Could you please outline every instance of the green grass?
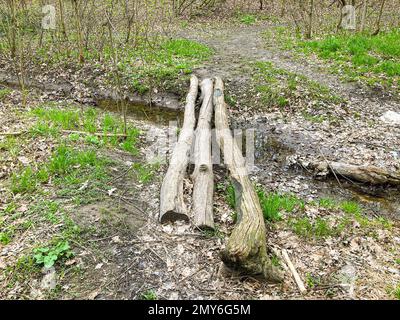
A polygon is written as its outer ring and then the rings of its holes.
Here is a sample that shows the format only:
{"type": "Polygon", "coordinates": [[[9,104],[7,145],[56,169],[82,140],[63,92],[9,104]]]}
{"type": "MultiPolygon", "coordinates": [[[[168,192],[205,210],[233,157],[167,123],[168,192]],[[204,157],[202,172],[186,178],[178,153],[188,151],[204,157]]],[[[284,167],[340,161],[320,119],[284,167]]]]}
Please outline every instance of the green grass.
{"type": "Polygon", "coordinates": [[[331,228],[328,221],[322,218],[318,218],[313,220],[307,217],[301,218],[293,218],[289,219],[289,224],[292,229],[296,234],[305,238],[312,239],[319,239],[327,237],[335,234],[335,229],[331,228]]]}
{"type": "Polygon", "coordinates": [[[158,299],[156,293],[152,290],[148,290],[144,292],[140,295],[140,299],[143,300],[156,300],[158,299]]]}
{"type": "Polygon", "coordinates": [[[83,111],[73,106],[68,106],[67,110],[60,109],[50,104],[37,108],[32,111],[33,115],[38,118],[38,121],[30,130],[33,137],[38,135],[58,137],[61,130],[72,130],[82,132],[85,134],[73,133],[69,135],[69,141],[76,142],[81,140],[90,145],[105,146],[114,146],[136,155],[138,151],[137,146],[138,139],[140,135],[140,130],[127,123],[126,138],[122,138],[118,135],[124,133],[124,124],[121,118],[109,113],[103,114],[99,114],[96,109],[92,108],[83,111]],[[104,136],[93,135],[95,133],[104,133],[104,136]],[[106,136],[106,134],[112,134],[115,136],[106,136]]]}
{"type": "Polygon", "coordinates": [[[340,208],[346,213],[355,215],[361,213],[361,209],[360,205],[356,202],[352,201],[345,201],[340,204],[340,208]]]}
{"type": "Polygon", "coordinates": [[[40,274],[40,267],[36,264],[34,259],[32,255],[23,255],[17,260],[15,264],[6,268],[5,274],[11,278],[10,282],[8,283],[8,287],[13,287],[17,283],[22,283],[30,280],[36,276],[40,274]]]}
{"type": "Polygon", "coordinates": [[[335,200],[328,198],[321,198],[318,203],[320,207],[328,209],[335,209],[337,206],[337,204],[335,200]]]}
{"type": "Polygon", "coordinates": [[[262,210],[265,220],[273,222],[278,221],[282,219],[282,211],[285,211],[289,213],[293,212],[297,208],[304,208],[304,202],[293,195],[288,194],[270,193],[265,193],[265,191],[261,189],[258,189],[257,192],[262,210]]]}
{"type": "Polygon", "coordinates": [[[374,235],[377,229],[392,229],[392,222],[383,217],[375,218],[369,218],[363,214],[361,205],[354,201],[345,201],[339,202],[329,198],[322,198],[317,202],[308,203],[311,205],[315,205],[328,210],[336,211],[343,210],[344,215],[330,220],[320,217],[314,219],[307,217],[297,217],[289,218],[288,222],[288,226],[298,235],[308,239],[318,239],[325,238],[329,236],[337,236],[341,234],[345,231],[350,231],[356,221],[364,233],[374,235]]]}
{"type": "Polygon", "coordinates": [[[244,15],[239,15],[239,17],[238,18],[241,23],[247,25],[252,25],[256,23],[257,22],[257,18],[253,15],[249,14],[242,14],[244,15]]]}
{"type": "Polygon", "coordinates": [[[9,233],[11,232],[0,232],[0,244],[6,245],[11,242],[12,236],[13,235],[9,233]]]}
{"type": "Polygon", "coordinates": [[[257,62],[252,65],[254,70],[253,77],[252,76],[256,91],[260,94],[261,101],[265,106],[270,107],[285,108],[289,106],[300,98],[311,101],[313,104],[313,108],[317,110],[321,109],[326,103],[335,104],[344,103],[343,99],[333,94],[329,88],[311,80],[302,75],[296,74],[283,69],[275,68],[271,62],[257,62]]]}
{"type": "Polygon", "coordinates": [[[135,174],[138,181],[145,184],[148,183],[154,179],[155,174],[160,167],[160,163],[148,164],[135,163],[133,166],[134,174],[135,174]]]}
{"type": "Polygon", "coordinates": [[[0,101],[3,101],[6,97],[10,95],[12,91],[10,89],[6,88],[1,88],[0,91],[0,101]]]}
{"type": "Polygon", "coordinates": [[[320,58],[333,63],[333,67],[329,68],[339,74],[344,75],[345,79],[352,81],[361,81],[369,85],[374,85],[378,83],[389,86],[394,86],[399,90],[400,68],[400,32],[397,28],[390,31],[380,33],[376,36],[364,33],[325,35],[317,39],[309,40],[305,40],[298,36],[293,35],[287,28],[280,27],[265,34],[267,40],[274,39],[283,49],[288,50],[294,49],[307,55],[316,55],[320,58]]]}
{"type": "Polygon", "coordinates": [[[42,164],[39,169],[36,170],[29,166],[16,173],[13,173],[11,177],[11,184],[10,188],[13,193],[31,193],[37,190],[40,185],[49,181],[52,176],[54,184],[66,186],[79,184],[86,180],[100,180],[106,176],[105,169],[107,161],[99,158],[94,150],[81,150],[75,149],[66,145],[60,145],[55,150],[47,163],[42,164]]]}
{"type": "Polygon", "coordinates": [[[18,156],[21,149],[22,140],[19,138],[11,136],[7,137],[5,137],[5,139],[0,142],[0,161],[4,155],[5,158],[7,154],[13,158],[17,157],[18,156]]]}
{"type": "Polygon", "coordinates": [[[225,197],[228,204],[231,209],[234,210],[236,209],[236,198],[235,191],[234,187],[232,183],[230,183],[226,188],[226,195],[225,197]]]}
{"type": "MultiPolygon", "coordinates": [[[[139,42],[136,46],[120,47],[117,48],[118,62],[118,71],[125,84],[138,93],[143,94],[155,87],[159,87],[162,89],[174,88],[175,82],[181,79],[186,79],[182,76],[192,73],[193,69],[212,55],[212,50],[205,45],[195,41],[179,38],[172,39],[147,37],[147,39],[139,42]]],[[[78,61],[79,53],[77,49],[60,52],[45,47],[37,51],[37,59],[49,65],[56,65],[60,63],[75,65],[78,61]]],[[[101,52],[95,47],[89,47],[84,53],[87,62],[91,62],[95,67],[100,59],[108,66],[113,65],[114,50],[109,46],[105,45],[101,52]]],[[[110,82],[116,83],[115,72],[111,72],[107,75],[110,82]]]]}

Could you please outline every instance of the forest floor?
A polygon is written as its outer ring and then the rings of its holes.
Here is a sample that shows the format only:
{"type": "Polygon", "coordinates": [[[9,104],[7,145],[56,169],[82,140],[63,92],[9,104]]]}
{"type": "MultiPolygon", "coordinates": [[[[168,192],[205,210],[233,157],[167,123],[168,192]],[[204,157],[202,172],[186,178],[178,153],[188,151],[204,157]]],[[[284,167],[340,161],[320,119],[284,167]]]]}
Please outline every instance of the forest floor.
{"type": "MultiPolygon", "coordinates": [[[[264,33],[270,26],[262,23],[251,26],[223,24],[216,25],[195,24],[177,32],[177,36],[188,38],[207,45],[214,51],[211,57],[193,71],[200,77],[222,76],[227,85],[226,99],[230,107],[232,126],[238,129],[256,129],[255,167],[250,176],[258,187],[267,207],[272,201],[279,213],[267,222],[267,239],[274,262],[287,271],[283,284],[269,284],[259,279],[230,274],[222,266],[219,253],[233,226],[233,210],[229,205],[228,180],[224,166],[215,166],[216,189],[214,210],[217,229],[213,232],[202,232],[185,223],[161,225],[158,221],[159,190],[167,165],[158,157],[149,157],[159,149],[169,129],[169,121],[182,119],[178,111],[152,110],[133,105],[129,106],[128,120],[131,140],[125,142],[95,137],[94,132],[111,132],[120,125],[112,106],[106,104],[105,110],[93,109],[84,84],[73,83],[73,94],[52,90],[30,89],[26,108],[21,105],[21,93],[17,88],[4,90],[0,110],[2,132],[23,131],[20,135],[0,137],[0,177],[1,185],[0,298],[119,299],[390,299],[400,297],[400,195],[398,188],[387,186],[375,187],[332,177],[317,178],[302,165],[311,161],[339,161],[356,164],[372,164],[396,171],[400,170],[400,127],[379,119],[387,111],[400,112],[400,104],[396,93],[345,82],[330,73],[327,65],[315,58],[300,57],[270,44],[264,33]],[[309,290],[302,296],[281,257],[281,249],[287,249],[292,261],[309,290]],[[55,258],[54,267],[43,269],[40,260],[55,258]],[[82,134],[66,132],[72,123],[82,134]]],[[[185,195],[190,198],[191,182],[185,180],[185,195]]]]}

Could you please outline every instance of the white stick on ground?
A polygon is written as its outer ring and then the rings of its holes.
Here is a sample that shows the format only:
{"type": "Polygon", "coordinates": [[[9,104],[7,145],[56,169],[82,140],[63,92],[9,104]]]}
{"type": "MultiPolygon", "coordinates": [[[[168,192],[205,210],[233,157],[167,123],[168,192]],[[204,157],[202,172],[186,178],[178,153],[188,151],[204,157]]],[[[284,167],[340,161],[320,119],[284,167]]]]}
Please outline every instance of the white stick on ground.
{"type": "Polygon", "coordinates": [[[300,277],[291,261],[287,252],[286,249],[283,249],[282,252],[283,257],[290,270],[299,289],[302,294],[306,292],[307,291],[305,287],[303,282],[300,277]]]}

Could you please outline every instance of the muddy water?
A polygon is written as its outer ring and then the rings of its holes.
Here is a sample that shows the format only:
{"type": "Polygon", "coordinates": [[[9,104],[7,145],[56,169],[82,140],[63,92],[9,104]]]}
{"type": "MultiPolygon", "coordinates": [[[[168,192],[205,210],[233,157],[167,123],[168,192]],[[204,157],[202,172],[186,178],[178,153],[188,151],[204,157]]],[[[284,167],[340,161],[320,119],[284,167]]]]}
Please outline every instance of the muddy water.
{"type": "Polygon", "coordinates": [[[338,201],[351,200],[356,201],[362,205],[366,214],[377,217],[381,216],[397,220],[400,219],[400,189],[393,186],[378,186],[366,185],[361,183],[348,181],[340,178],[339,182],[332,176],[319,180],[313,177],[312,173],[298,167],[289,166],[286,160],[288,156],[296,154],[298,149],[305,142],[308,146],[306,151],[314,149],[312,141],[305,141],[294,140],[288,134],[274,134],[270,132],[260,130],[257,134],[255,140],[255,164],[261,171],[259,176],[263,176],[263,172],[272,173],[279,171],[279,175],[285,175],[288,181],[292,178],[299,178],[312,189],[316,191],[315,196],[319,198],[327,197],[338,201]]]}
{"type": "MultiPolygon", "coordinates": [[[[163,125],[168,126],[170,122],[177,122],[177,126],[181,126],[183,121],[183,111],[157,107],[148,105],[129,102],[125,102],[125,106],[127,109],[127,116],[133,119],[138,120],[147,121],[154,124],[163,125]]],[[[114,101],[116,100],[98,100],[96,103],[97,107],[105,111],[112,112],[121,112],[122,108],[121,103],[114,101]]]]}

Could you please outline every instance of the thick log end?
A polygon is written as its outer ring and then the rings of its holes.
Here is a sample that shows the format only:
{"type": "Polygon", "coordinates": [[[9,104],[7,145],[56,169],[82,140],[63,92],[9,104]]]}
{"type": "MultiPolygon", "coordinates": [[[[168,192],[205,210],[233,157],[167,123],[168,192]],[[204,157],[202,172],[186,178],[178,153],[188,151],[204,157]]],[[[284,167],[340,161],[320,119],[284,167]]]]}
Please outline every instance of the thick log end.
{"type": "Polygon", "coordinates": [[[179,221],[183,221],[188,222],[189,220],[189,216],[184,213],[179,212],[172,210],[170,210],[160,215],[160,221],[161,223],[165,223],[179,221]]]}
{"type": "Polygon", "coordinates": [[[237,273],[245,275],[259,276],[271,283],[279,283],[283,281],[284,277],[283,271],[279,268],[273,265],[271,261],[267,256],[261,261],[259,254],[251,256],[247,256],[246,258],[237,256],[233,254],[227,249],[221,251],[221,259],[224,263],[228,269],[232,270],[237,273]]]}
{"type": "Polygon", "coordinates": [[[208,231],[213,231],[215,230],[215,226],[213,221],[198,221],[200,222],[195,222],[194,224],[196,228],[204,231],[210,230],[208,231]]]}

